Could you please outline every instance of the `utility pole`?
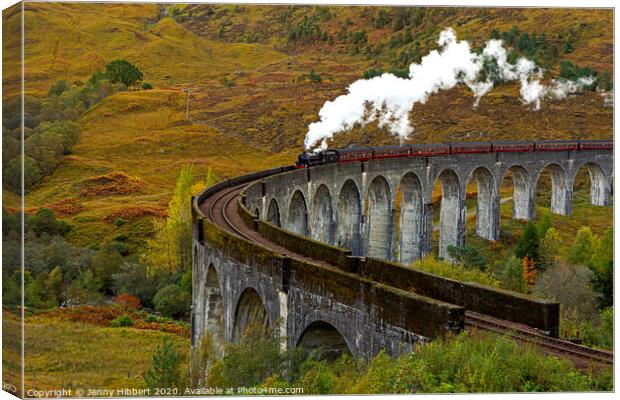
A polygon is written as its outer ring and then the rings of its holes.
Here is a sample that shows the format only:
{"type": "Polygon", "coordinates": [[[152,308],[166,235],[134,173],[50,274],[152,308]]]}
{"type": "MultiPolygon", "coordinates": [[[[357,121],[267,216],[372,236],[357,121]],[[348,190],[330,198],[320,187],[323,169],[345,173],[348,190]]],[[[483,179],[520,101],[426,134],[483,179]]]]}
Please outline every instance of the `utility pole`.
{"type": "Polygon", "coordinates": [[[188,87],[189,88],[182,89],[182,91],[187,93],[186,100],[186,120],[189,120],[189,104],[190,92],[190,88],[188,87]]]}

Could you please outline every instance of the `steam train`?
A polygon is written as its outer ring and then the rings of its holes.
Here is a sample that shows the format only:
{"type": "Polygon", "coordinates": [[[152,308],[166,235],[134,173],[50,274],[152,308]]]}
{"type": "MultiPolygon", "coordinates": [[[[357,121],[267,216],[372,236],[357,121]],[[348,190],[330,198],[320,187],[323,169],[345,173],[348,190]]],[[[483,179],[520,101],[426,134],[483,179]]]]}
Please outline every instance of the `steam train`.
{"type": "Polygon", "coordinates": [[[501,152],[571,151],[584,150],[613,150],[613,140],[555,140],[553,141],[524,141],[473,142],[382,146],[378,147],[350,147],[343,149],[331,149],[314,153],[301,153],[295,165],[296,168],[305,168],[317,165],[391,158],[436,156],[454,154],[473,154],[478,153],[501,152]]]}

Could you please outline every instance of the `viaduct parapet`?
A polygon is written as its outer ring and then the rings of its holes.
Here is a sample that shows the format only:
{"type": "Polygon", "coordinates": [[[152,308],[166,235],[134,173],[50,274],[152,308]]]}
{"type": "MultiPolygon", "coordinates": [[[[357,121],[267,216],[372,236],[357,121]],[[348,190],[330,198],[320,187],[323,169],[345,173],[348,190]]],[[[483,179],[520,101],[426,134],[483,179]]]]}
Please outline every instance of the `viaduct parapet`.
{"type": "Polygon", "coordinates": [[[536,186],[543,170],[549,171],[552,182],[551,212],[568,215],[572,212],[572,189],[577,172],[583,167],[589,172],[591,183],[590,199],[593,205],[609,205],[613,170],[613,151],[577,151],[571,152],[463,154],[445,156],[391,159],[326,165],[304,169],[278,168],[220,182],[194,198],[192,344],[196,345],[208,332],[221,344],[238,339],[248,326],[276,326],[288,346],[301,346],[308,349],[320,348],[336,353],[347,352],[370,359],[382,348],[395,355],[438,336],[463,330],[466,310],[525,324],[553,336],[558,336],[559,304],[472,283],[457,282],[403,266],[433,251],[432,231],[439,226],[438,255],[446,258],[448,245],[461,246],[465,243],[466,188],[469,181],[477,184],[477,203],[476,234],[488,240],[499,239],[499,190],[503,179],[510,174],[514,183],[514,219],[534,219],[536,186]],[[434,207],[432,193],[436,182],[440,182],[442,189],[441,203],[434,207]]]}

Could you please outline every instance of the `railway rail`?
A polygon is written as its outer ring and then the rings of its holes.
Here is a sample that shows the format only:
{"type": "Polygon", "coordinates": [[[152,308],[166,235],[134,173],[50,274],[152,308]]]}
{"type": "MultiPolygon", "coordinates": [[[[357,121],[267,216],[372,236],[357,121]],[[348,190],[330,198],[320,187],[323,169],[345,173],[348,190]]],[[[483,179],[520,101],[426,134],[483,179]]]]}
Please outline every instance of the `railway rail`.
{"type": "Polygon", "coordinates": [[[482,331],[502,335],[506,335],[518,342],[538,347],[547,355],[570,359],[580,369],[586,369],[592,366],[606,366],[613,365],[613,353],[608,351],[591,348],[577,344],[568,340],[550,337],[530,327],[523,325],[490,317],[482,314],[466,311],[465,316],[465,326],[467,330],[474,331],[482,331]]]}
{"type": "MultiPolygon", "coordinates": [[[[494,334],[505,335],[521,343],[535,346],[541,349],[547,355],[569,359],[580,369],[595,367],[608,366],[613,364],[613,353],[608,351],[594,349],[571,342],[567,340],[550,337],[533,328],[520,324],[469,311],[465,312],[465,329],[472,331],[488,332],[494,334]]],[[[270,241],[251,228],[247,227],[238,213],[237,202],[243,190],[254,182],[250,182],[225,188],[209,197],[200,205],[200,209],[207,218],[223,229],[244,239],[251,241],[280,254],[297,259],[308,261],[308,258],[299,254],[284,248],[270,241]]],[[[313,260],[309,260],[319,264],[324,264],[324,262],[313,260]]]]}

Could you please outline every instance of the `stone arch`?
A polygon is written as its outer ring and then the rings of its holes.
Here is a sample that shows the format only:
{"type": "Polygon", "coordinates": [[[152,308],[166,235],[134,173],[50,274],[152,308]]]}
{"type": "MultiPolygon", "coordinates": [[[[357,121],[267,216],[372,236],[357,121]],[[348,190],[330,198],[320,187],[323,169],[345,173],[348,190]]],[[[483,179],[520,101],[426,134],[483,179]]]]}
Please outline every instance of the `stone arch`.
{"type": "Polygon", "coordinates": [[[280,209],[277,202],[275,198],[272,198],[269,203],[266,217],[266,221],[275,225],[279,227],[281,226],[280,209]]]}
{"type": "Polygon", "coordinates": [[[513,187],[513,219],[528,220],[533,219],[534,207],[532,196],[531,177],[529,172],[522,165],[514,165],[508,168],[502,177],[502,183],[509,173],[512,177],[513,187]]]}
{"type": "Polygon", "coordinates": [[[563,215],[570,215],[572,211],[572,185],[569,185],[567,173],[559,164],[552,163],[545,166],[538,174],[536,182],[537,187],[541,176],[546,171],[548,171],[551,177],[552,194],[551,195],[551,204],[550,209],[552,213],[563,215]]]}
{"type": "Polygon", "coordinates": [[[367,198],[367,225],[368,229],[367,252],[368,256],[388,260],[391,258],[391,221],[392,217],[391,200],[389,185],[386,179],[381,176],[377,176],[372,181],[368,189],[367,198]]]}
{"type": "Polygon", "coordinates": [[[422,251],[422,243],[424,222],[423,203],[423,198],[421,182],[416,174],[409,172],[403,176],[399,184],[400,205],[398,205],[400,213],[399,220],[399,249],[398,256],[400,264],[409,264],[421,257],[422,251]]]}
{"type": "Polygon", "coordinates": [[[331,324],[322,320],[318,320],[311,323],[304,331],[301,335],[296,346],[303,348],[306,352],[319,351],[319,358],[333,360],[344,354],[352,354],[350,349],[343,335],[331,324]]]}
{"type": "Polygon", "coordinates": [[[357,186],[353,180],[349,179],[343,185],[339,194],[337,206],[337,223],[335,244],[339,247],[350,249],[353,255],[361,255],[361,238],[360,232],[362,211],[361,206],[360,194],[357,186]]]}
{"type": "Polygon", "coordinates": [[[468,183],[473,179],[476,183],[477,190],[476,199],[476,234],[480,237],[489,240],[499,240],[499,197],[496,184],[495,179],[491,172],[485,167],[481,166],[473,170],[468,179],[468,183]]]}
{"type": "Polygon", "coordinates": [[[269,326],[269,319],[267,310],[258,292],[253,288],[246,288],[240,296],[235,310],[233,328],[233,341],[238,341],[249,327],[259,329],[266,334],[269,326]]]}
{"type": "Polygon", "coordinates": [[[590,204],[597,206],[605,206],[610,204],[611,187],[601,166],[594,162],[587,162],[576,169],[574,178],[573,179],[573,191],[575,184],[575,180],[582,168],[586,168],[590,179],[590,204]]]}
{"type": "Polygon", "coordinates": [[[308,216],[305,198],[300,190],[296,190],[293,194],[289,203],[287,222],[287,229],[292,232],[305,236],[308,236],[308,216]]]}
{"type": "Polygon", "coordinates": [[[204,319],[204,326],[203,333],[211,335],[216,352],[219,356],[223,354],[224,346],[225,331],[223,305],[222,291],[217,272],[213,264],[210,264],[207,270],[205,285],[205,291],[203,311],[204,319]]]}
{"type": "Polygon", "coordinates": [[[313,198],[312,205],[312,209],[310,217],[311,225],[310,232],[313,239],[330,244],[333,244],[333,216],[332,197],[326,185],[322,184],[317,189],[313,198]]]}
{"type": "Polygon", "coordinates": [[[449,246],[462,246],[464,242],[465,226],[465,213],[466,211],[463,199],[461,197],[461,186],[459,178],[455,171],[451,169],[444,169],[437,177],[435,182],[440,182],[442,193],[440,205],[439,222],[439,246],[438,253],[439,257],[449,258],[447,250],[449,246]]]}

